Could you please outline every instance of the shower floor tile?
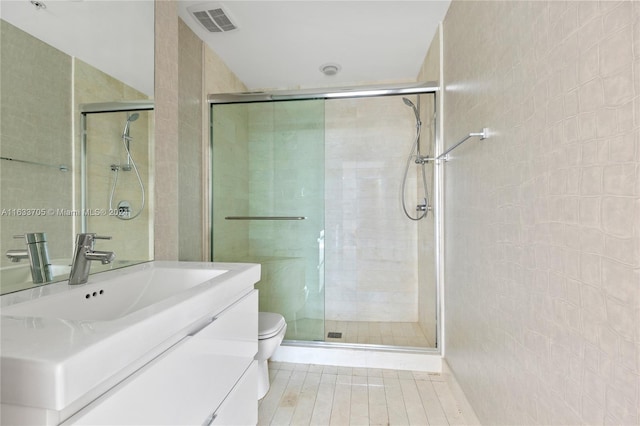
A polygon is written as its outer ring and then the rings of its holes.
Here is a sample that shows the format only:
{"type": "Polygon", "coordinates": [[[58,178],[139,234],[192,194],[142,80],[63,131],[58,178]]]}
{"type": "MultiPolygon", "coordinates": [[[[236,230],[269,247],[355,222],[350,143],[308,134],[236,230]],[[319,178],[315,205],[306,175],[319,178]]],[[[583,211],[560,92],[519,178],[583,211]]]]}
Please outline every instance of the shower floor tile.
{"type": "Polygon", "coordinates": [[[289,321],[286,336],[287,340],[303,340],[361,344],[384,345],[429,348],[435,347],[434,343],[426,335],[418,323],[402,322],[377,322],[355,321],[341,321],[305,319],[300,319],[295,321],[289,321]],[[340,333],[342,337],[330,337],[329,333],[340,333]]]}

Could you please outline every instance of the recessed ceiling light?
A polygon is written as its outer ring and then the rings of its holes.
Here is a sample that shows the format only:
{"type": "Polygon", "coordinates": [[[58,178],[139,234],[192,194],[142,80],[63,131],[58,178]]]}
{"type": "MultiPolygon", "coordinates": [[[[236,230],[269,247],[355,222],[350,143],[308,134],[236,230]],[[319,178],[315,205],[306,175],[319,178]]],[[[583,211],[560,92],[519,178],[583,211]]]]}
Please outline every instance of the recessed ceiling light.
{"type": "Polygon", "coordinates": [[[328,63],[326,64],[325,64],[320,67],[320,71],[324,74],[328,76],[333,76],[337,74],[341,69],[341,65],[334,63],[328,63]]]}

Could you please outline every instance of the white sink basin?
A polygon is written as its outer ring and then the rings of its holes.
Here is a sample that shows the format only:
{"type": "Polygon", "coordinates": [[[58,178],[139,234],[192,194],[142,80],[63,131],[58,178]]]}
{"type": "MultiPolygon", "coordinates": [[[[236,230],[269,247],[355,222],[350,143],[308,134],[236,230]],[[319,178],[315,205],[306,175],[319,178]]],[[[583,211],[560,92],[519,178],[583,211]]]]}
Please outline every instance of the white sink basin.
{"type": "MultiPolygon", "coordinates": [[[[33,284],[30,268],[28,261],[25,261],[13,264],[0,268],[0,294],[6,294],[41,285],[41,284],[33,284]]],[[[51,282],[63,281],[69,278],[72,259],[52,259],[51,270],[52,278],[51,282]]],[[[98,262],[91,266],[91,273],[102,272],[121,268],[143,263],[143,261],[137,260],[125,260],[118,259],[108,264],[103,265],[98,262]]]]}
{"type": "MultiPolygon", "coordinates": [[[[14,291],[23,289],[29,286],[34,286],[28,261],[0,268],[0,282],[2,293],[8,293],[14,291]]],[[[50,266],[53,281],[61,280],[69,277],[70,270],[70,262],[57,261],[50,266]]]]}
{"type": "Polygon", "coordinates": [[[67,292],[13,305],[2,309],[2,316],[21,316],[91,321],[106,321],[118,319],[198,285],[203,284],[214,278],[228,271],[221,269],[180,269],[164,267],[157,267],[125,274],[113,279],[82,286],[67,292]]]}
{"type": "Polygon", "coordinates": [[[65,281],[4,295],[0,299],[0,404],[54,410],[69,415],[190,334],[210,322],[222,305],[252,291],[260,276],[260,266],[253,264],[189,262],[151,262],[92,275],[86,285],[71,286],[65,281]]]}

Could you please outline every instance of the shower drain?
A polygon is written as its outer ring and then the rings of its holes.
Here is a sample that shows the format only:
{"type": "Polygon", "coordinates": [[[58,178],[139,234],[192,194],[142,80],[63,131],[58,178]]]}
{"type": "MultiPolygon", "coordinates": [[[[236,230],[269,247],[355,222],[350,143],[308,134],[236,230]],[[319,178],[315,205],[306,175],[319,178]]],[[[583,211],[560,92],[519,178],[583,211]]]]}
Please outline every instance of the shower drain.
{"type": "Polygon", "coordinates": [[[328,332],[327,337],[330,338],[340,338],[342,337],[342,333],[340,332],[328,332]]]}

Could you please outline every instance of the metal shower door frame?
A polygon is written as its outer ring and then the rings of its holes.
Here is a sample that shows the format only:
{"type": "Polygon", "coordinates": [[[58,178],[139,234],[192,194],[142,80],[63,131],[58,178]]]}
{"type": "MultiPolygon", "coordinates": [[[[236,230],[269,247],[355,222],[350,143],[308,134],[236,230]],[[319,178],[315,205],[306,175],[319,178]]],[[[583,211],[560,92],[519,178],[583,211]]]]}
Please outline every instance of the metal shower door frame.
{"type": "MultiPolygon", "coordinates": [[[[207,99],[209,106],[209,114],[210,147],[213,128],[211,108],[215,105],[306,100],[352,98],[429,94],[434,94],[434,107],[436,112],[435,129],[435,153],[441,153],[443,149],[441,129],[442,125],[442,99],[440,95],[441,87],[438,82],[420,82],[415,83],[384,85],[360,86],[320,89],[305,89],[288,91],[224,93],[208,94],[207,99]]],[[[338,343],[319,341],[306,341],[288,340],[282,344],[311,347],[349,348],[358,349],[366,348],[387,351],[444,354],[443,341],[444,323],[443,294],[443,233],[442,220],[443,198],[443,167],[437,167],[434,161],[434,221],[436,293],[436,348],[425,348],[338,343]]],[[[209,170],[208,191],[211,190],[212,180],[211,171],[209,170]]],[[[210,218],[207,233],[211,235],[213,225],[210,218]]],[[[207,217],[211,218],[212,206],[209,199],[209,213],[207,217]]],[[[208,253],[211,259],[211,246],[208,253]]]]}

